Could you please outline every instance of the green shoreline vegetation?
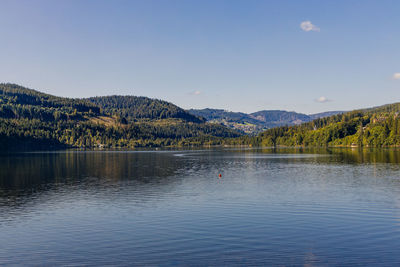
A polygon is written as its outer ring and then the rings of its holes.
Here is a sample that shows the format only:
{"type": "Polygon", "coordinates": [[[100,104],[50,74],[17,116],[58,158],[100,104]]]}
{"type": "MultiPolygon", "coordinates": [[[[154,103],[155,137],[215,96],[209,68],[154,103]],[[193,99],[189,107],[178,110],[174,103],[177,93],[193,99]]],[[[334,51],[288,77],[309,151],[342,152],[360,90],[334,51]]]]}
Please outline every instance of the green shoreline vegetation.
{"type": "Polygon", "coordinates": [[[300,125],[271,128],[255,136],[244,135],[223,125],[208,122],[203,118],[191,114],[169,102],[145,97],[127,96],[111,96],[76,99],[57,97],[13,84],[3,83],[0,87],[0,151],[63,148],[117,148],[189,146],[251,146],[274,147],[281,146],[298,147],[383,147],[400,146],[400,103],[386,105],[368,109],[353,111],[314,120],[300,125]]]}

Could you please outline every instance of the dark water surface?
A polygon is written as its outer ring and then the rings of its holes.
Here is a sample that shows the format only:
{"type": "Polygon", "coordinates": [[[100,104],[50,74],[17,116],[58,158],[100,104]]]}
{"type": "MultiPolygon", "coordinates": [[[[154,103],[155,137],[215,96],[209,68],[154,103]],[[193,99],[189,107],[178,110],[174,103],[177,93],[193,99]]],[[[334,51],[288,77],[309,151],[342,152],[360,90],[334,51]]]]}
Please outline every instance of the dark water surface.
{"type": "Polygon", "coordinates": [[[223,265],[334,266],[400,266],[400,151],[391,149],[374,151],[362,150],[241,150],[222,150],[174,151],[68,151],[48,153],[24,153],[0,156],[0,265],[73,265],[174,265],[219,266],[223,265]]]}

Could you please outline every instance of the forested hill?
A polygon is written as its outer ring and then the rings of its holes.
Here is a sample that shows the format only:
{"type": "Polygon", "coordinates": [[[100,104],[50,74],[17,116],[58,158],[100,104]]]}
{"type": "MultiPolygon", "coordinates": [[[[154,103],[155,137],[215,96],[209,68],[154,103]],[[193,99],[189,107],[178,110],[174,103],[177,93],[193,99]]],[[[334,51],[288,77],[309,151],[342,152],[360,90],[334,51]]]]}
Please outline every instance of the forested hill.
{"type": "Polygon", "coordinates": [[[162,100],[152,99],[146,97],[126,96],[113,95],[113,96],[92,97],[87,100],[102,108],[105,113],[120,116],[131,122],[137,119],[161,119],[172,118],[181,119],[185,121],[198,123],[206,121],[203,119],[190,114],[181,108],[171,103],[162,100]]]}
{"type": "Polygon", "coordinates": [[[61,118],[66,119],[68,115],[83,113],[100,114],[100,108],[92,103],[88,101],[80,99],[73,99],[54,96],[13,84],[0,84],[0,118],[22,118],[33,119],[52,120],[61,118]]]}
{"type": "Polygon", "coordinates": [[[310,119],[308,115],[300,113],[281,110],[262,110],[264,111],[260,111],[253,113],[251,113],[250,116],[266,123],[270,123],[274,125],[278,124],[282,125],[284,123],[292,125],[293,124],[297,124],[308,121],[310,119]]]}
{"type": "Polygon", "coordinates": [[[100,97],[88,99],[73,99],[54,96],[13,84],[0,84],[0,151],[15,149],[46,149],[58,147],[129,147],[164,146],[207,145],[221,143],[221,138],[239,136],[239,133],[220,125],[205,123],[202,119],[186,113],[183,109],[165,101],[149,99],[144,97],[122,96],[100,97]]]}
{"type": "Polygon", "coordinates": [[[262,133],[251,141],[260,145],[267,146],[277,146],[281,145],[286,146],[367,146],[371,147],[394,146],[400,146],[400,103],[396,103],[367,109],[357,110],[324,118],[320,118],[300,125],[288,127],[281,127],[270,129],[262,133]]]}

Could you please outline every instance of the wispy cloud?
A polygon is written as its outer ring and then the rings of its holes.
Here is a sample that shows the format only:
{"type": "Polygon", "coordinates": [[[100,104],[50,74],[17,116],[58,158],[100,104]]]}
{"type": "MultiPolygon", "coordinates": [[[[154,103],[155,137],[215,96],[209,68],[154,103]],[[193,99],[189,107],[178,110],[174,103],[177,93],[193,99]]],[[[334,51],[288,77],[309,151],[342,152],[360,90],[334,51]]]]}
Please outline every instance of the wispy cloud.
{"type": "Polygon", "coordinates": [[[400,73],[394,73],[393,75],[393,79],[398,80],[400,80],[400,73]]]}
{"type": "Polygon", "coordinates": [[[202,94],[202,92],[198,90],[196,90],[191,92],[190,91],[190,95],[194,95],[197,96],[201,94],[202,94]]]}
{"type": "Polygon", "coordinates": [[[314,100],[319,103],[324,103],[332,101],[324,96],[322,96],[316,99],[314,100]]]}
{"type": "Polygon", "coordinates": [[[319,32],[320,30],[320,28],[315,25],[310,22],[312,21],[303,21],[302,23],[301,21],[300,27],[302,30],[307,32],[311,31],[315,31],[319,32]]]}

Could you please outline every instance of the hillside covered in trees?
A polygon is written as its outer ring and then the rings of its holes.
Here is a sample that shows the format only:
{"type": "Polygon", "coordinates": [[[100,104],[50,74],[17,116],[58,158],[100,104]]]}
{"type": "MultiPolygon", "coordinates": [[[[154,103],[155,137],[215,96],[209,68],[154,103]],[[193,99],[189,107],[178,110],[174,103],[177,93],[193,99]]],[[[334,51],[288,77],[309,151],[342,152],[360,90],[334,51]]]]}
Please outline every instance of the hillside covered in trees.
{"type": "Polygon", "coordinates": [[[21,149],[31,149],[63,147],[131,147],[158,146],[187,145],[201,145],[221,143],[220,139],[228,137],[239,137],[239,133],[220,125],[205,123],[203,118],[199,118],[168,102],[143,97],[123,96],[98,97],[87,99],[75,99],[59,97],[46,94],[14,84],[0,84],[0,150],[21,149]]]}
{"type": "Polygon", "coordinates": [[[231,140],[231,144],[249,144],[257,146],[294,146],[315,147],[338,146],[379,147],[400,146],[400,103],[396,103],[367,109],[353,111],[324,118],[319,118],[313,121],[290,127],[286,126],[269,129],[262,133],[256,137],[241,137],[231,140]]]}
{"type": "Polygon", "coordinates": [[[194,122],[198,123],[205,122],[204,118],[198,117],[190,114],[181,108],[171,103],[161,100],[144,97],[128,96],[122,96],[115,95],[111,96],[95,97],[87,99],[92,103],[102,108],[103,112],[111,115],[118,116],[125,119],[129,122],[133,122],[139,119],[163,119],[170,118],[181,119],[188,122],[194,122]]]}

